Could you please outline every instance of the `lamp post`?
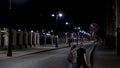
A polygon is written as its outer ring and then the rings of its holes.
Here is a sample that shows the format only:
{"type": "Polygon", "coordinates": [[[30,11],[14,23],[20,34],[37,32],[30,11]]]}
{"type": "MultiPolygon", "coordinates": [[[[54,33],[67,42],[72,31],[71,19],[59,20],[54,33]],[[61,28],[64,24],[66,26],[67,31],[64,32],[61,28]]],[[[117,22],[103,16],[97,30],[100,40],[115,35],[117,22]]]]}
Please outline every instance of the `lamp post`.
{"type": "Polygon", "coordinates": [[[65,22],[65,25],[69,27],[68,32],[69,32],[69,36],[67,37],[69,37],[68,41],[68,45],[70,48],[72,40],[71,38],[70,29],[70,23],[69,22],[65,22]]]}
{"type": "Polygon", "coordinates": [[[56,37],[55,38],[55,44],[57,49],[58,47],[58,19],[63,17],[63,13],[59,13],[61,12],[53,14],[50,16],[55,17],[55,33],[56,37]]]}
{"type": "Polygon", "coordinates": [[[55,31],[56,31],[55,35],[57,35],[57,34],[58,28],[57,30],[58,26],[58,22],[59,18],[62,18],[63,17],[63,13],[59,12],[56,13],[51,15],[53,17],[55,17],[55,31]]]}
{"type": "Polygon", "coordinates": [[[82,28],[78,27],[73,28],[77,31],[77,44],[78,46],[79,38],[79,30],[82,28]]]}
{"type": "Polygon", "coordinates": [[[69,34],[70,32],[71,23],[67,22],[65,22],[65,25],[69,27],[68,28],[69,34]]]}
{"type": "MultiPolygon", "coordinates": [[[[9,32],[9,43],[8,47],[7,56],[11,57],[12,55],[12,39],[11,41],[12,35],[12,29],[10,27],[9,32]]],[[[8,7],[9,11],[9,16],[11,19],[10,15],[11,17],[11,8],[12,10],[11,4],[11,0],[9,0],[9,9],[8,7]]],[[[11,21],[11,20],[12,19],[8,20],[11,21]]]]}

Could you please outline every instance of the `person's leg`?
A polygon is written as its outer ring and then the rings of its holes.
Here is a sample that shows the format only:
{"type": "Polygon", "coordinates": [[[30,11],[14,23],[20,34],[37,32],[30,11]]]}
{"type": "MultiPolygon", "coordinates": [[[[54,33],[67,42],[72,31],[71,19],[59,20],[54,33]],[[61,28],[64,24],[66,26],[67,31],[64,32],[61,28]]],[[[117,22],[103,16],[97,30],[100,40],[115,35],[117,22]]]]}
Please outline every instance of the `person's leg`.
{"type": "Polygon", "coordinates": [[[77,64],[75,62],[73,66],[75,68],[76,68],[77,64]]]}
{"type": "Polygon", "coordinates": [[[71,67],[73,66],[71,62],[69,65],[69,68],[73,68],[71,67]]]}
{"type": "Polygon", "coordinates": [[[80,68],[80,64],[77,64],[76,68],[80,68]]]}
{"type": "Polygon", "coordinates": [[[80,68],[81,64],[80,62],[77,62],[76,68],[80,68]]]}
{"type": "Polygon", "coordinates": [[[82,65],[83,65],[83,68],[88,68],[86,63],[84,61],[82,65]]]}

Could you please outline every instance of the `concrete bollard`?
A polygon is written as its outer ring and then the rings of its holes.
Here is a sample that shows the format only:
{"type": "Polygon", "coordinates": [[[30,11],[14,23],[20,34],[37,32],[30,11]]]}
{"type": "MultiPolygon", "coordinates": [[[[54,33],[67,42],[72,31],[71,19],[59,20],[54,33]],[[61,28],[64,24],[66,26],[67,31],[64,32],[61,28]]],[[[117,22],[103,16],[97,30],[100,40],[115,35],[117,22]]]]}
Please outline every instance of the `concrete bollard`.
{"type": "Polygon", "coordinates": [[[39,46],[41,44],[39,43],[40,39],[39,32],[37,32],[36,35],[36,45],[39,46]]]}
{"type": "Polygon", "coordinates": [[[1,40],[1,28],[0,31],[0,49],[2,47],[1,40]]]}
{"type": "Polygon", "coordinates": [[[16,42],[17,38],[17,34],[15,29],[12,29],[13,34],[12,45],[14,50],[17,46],[16,47],[17,40],[16,42]]]}
{"type": "Polygon", "coordinates": [[[25,30],[23,34],[23,43],[25,48],[28,48],[28,32],[25,30]]]}

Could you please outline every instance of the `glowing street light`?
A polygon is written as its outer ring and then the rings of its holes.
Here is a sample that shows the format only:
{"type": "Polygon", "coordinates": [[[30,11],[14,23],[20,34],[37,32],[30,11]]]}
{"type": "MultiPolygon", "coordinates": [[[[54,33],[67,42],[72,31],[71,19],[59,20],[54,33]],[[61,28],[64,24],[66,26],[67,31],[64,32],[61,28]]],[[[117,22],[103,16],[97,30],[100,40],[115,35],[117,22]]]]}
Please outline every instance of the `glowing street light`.
{"type": "Polygon", "coordinates": [[[19,32],[22,30],[18,29],[19,32]]]}
{"type": "Polygon", "coordinates": [[[78,46],[79,38],[79,32],[83,32],[79,29],[82,29],[80,27],[76,27],[73,29],[77,30],[77,44],[78,46]]]}
{"type": "Polygon", "coordinates": [[[82,28],[78,27],[73,28],[76,30],[80,30],[82,28]]]}
{"type": "MultiPolygon", "coordinates": [[[[57,13],[51,15],[51,16],[56,18],[55,19],[56,24],[55,22],[56,26],[55,24],[56,27],[59,25],[57,25],[58,19],[63,17],[63,13],[57,12],[57,13]]],[[[56,49],[58,47],[58,43],[57,38],[56,36],[55,40],[56,38],[55,42],[56,40],[55,45],[56,43],[56,49]]],[[[57,29],[57,27],[56,29],[55,27],[56,33],[54,34],[58,35],[57,32],[58,34],[57,29]]]]}
{"type": "Polygon", "coordinates": [[[33,33],[33,30],[31,30],[31,33],[33,33]]]}
{"type": "Polygon", "coordinates": [[[64,23],[67,25],[69,25],[69,23],[67,22],[64,23]]]}
{"type": "Polygon", "coordinates": [[[64,15],[61,13],[59,13],[58,16],[61,17],[64,15]]]}
{"type": "Polygon", "coordinates": [[[56,18],[56,22],[58,18],[62,18],[63,17],[63,13],[59,12],[59,13],[52,14],[51,16],[56,18]]]}
{"type": "MultiPolygon", "coordinates": [[[[55,17],[55,23],[56,21],[55,26],[55,27],[59,26],[57,25],[58,19],[63,17],[63,13],[61,12],[56,12],[55,14],[51,14],[52,17],[55,17]]],[[[55,28],[56,30],[57,32],[57,28],[55,28]]]]}
{"type": "Polygon", "coordinates": [[[55,14],[50,15],[53,17],[55,17],[55,14]]]}
{"type": "Polygon", "coordinates": [[[80,27],[78,27],[78,30],[80,30],[80,27]]]}
{"type": "Polygon", "coordinates": [[[50,31],[53,32],[53,30],[50,31]]]}

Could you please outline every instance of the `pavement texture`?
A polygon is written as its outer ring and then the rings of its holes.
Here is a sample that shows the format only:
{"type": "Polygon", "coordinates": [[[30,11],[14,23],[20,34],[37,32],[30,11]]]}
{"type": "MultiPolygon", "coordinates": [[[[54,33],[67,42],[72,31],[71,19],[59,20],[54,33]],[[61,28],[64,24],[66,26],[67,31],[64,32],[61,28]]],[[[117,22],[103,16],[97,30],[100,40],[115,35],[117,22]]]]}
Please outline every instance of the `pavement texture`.
{"type": "Polygon", "coordinates": [[[113,49],[106,48],[102,45],[98,45],[95,50],[94,59],[94,63],[93,68],[120,68],[120,56],[117,55],[115,50],[113,49]]]}
{"type": "MultiPolygon", "coordinates": [[[[98,44],[95,49],[95,51],[93,57],[93,62],[94,60],[93,64],[93,68],[120,68],[120,56],[117,55],[115,50],[107,48],[104,47],[104,46],[99,43],[98,44]]],[[[20,50],[13,50],[13,56],[11,57],[7,57],[7,51],[0,51],[0,60],[1,60],[17,57],[27,55],[41,52],[53,50],[61,48],[68,47],[68,44],[59,44],[59,48],[55,48],[55,46],[48,45],[44,46],[37,47],[33,48],[24,49],[20,50]]],[[[88,42],[84,42],[89,45],[90,43],[91,42],[86,43],[88,42]]],[[[91,68],[90,64],[89,67],[90,68],[91,68]]]]}
{"type": "Polygon", "coordinates": [[[12,50],[12,56],[10,57],[7,56],[7,50],[0,51],[0,60],[8,59],[11,58],[18,57],[31,54],[43,52],[57,49],[68,47],[68,44],[59,44],[59,47],[57,48],[56,49],[55,45],[44,45],[38,46],[31,48],[24,49],[26,48],[22,49],[12,50]]]}
{"type": "MultiPolygon", "coordinates": [[[[68,44],[64,44],[62,43],[57,45],[60,47],[56,48],[55,45],[42,45],[30,48],[25,48],[27,49],[23,48],[23,49],[12,50],[12,56],[10,57],[7,56],[7,50],[4,50],[0,51],[0,60],[8,59],[11,58],[18,57],[26,55],[38,53],[48,51],[62,48],[69,47],[68,44]]],[[[84,45],[91,45],[89,44],[93,43],[93,41],[89,41],[89,42],[84,41],[84,43],[83,41],[84,45]]],[[[71,45],[75,44],[77,43],[71,43],[71,45]]],[[[79,43],[80,43],[80,42],[79,41],[79,43]]]]}

